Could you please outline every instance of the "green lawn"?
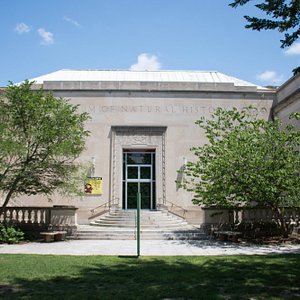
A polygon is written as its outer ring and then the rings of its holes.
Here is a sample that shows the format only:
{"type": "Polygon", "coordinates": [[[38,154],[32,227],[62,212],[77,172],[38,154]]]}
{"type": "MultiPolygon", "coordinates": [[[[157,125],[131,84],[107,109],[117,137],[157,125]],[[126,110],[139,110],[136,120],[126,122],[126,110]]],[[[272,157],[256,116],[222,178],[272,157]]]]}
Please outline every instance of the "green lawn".
{"type": "Polygon", "coordinates": [[[0,299],[66,299],[171,299],[300,299],[300,255],[252,256],[196,257],[143,257],[139,259],[129,258],[94,256],[68,256],[14,255],[0,255],[0,299]]]}

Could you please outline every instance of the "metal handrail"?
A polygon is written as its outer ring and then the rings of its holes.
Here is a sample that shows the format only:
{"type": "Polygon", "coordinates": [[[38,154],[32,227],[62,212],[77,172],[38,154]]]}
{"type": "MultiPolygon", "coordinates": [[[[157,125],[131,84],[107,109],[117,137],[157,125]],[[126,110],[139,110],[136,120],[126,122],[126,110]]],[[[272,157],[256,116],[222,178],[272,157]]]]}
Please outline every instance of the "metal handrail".
{"type": "Polygon", "coordinates": [[[185,219],[187,211],[186,209],[170,201],[166,200],[165,201],[165,202],[170,204],[171,205],[161,204],[160,205],[160,206],[165,207],[168,211],[169,212],[182,218],[185,219]],[[173,207],[177,208],[183,211],[183,214],[181,215],[173,211],[172,212],[173,207]]]}
{"type": "Polygon", "coordinates": [[[90,210],[91,214],[92,213],[96,212],[94,211],[102,207],[107,207],[108,206],[109,208],[109,201],[105,202],[105,203],[98,206],[90,210]]]}
{"type": "Polygon", "coordinates": [[[106,212],[110,211],[111,206],[110,205],[110,201],[108,201],[104,203],[90,210],[90,211],[92,215],[88,218],[91,219],[105,213],[106,212]],[[101,212],[100,210],[98,213],[94,213],[102,207],[103,208],[101,212]]]}

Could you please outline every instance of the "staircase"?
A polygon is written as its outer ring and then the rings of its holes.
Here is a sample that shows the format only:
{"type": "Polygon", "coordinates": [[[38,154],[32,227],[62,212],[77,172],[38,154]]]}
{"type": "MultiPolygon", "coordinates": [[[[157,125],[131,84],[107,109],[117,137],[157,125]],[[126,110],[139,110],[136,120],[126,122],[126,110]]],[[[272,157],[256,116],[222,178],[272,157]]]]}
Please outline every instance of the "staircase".
{"type": "MultiPolygon", "coordinates": [[[[206,237],[202,230],[193,226],[188,224],[185,220],[174,215],[164,210],[151,211],[145,210],[141,210],[141,239],[146,240],[194,240],[205,239],[206,237]]],[[[107,213],[97,220],[90,223],[90,225],[78,225],[76,236],[73,236],[74,239],[107,240],[136,240],[136,210],[117,210],[107,213]]]]}

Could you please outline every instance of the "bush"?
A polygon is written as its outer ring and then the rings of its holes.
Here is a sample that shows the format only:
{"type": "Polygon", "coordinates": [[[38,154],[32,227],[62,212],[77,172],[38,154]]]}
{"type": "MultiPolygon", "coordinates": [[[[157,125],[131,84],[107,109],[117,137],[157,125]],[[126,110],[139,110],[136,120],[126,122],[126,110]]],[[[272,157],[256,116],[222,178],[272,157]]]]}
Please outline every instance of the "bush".
{"type": "Polygon", "coordinates": [[[17,229],[12,226],[5,226],[1,224],[0,225],[0,243],[4,243],[13,244],[19,243],[20,241],[24,240],[24,233],[18,229],[17,229]]]}
{"type": "Polygon", "coordinates": [[[244,237],[247,238],[264,238],[280,236],[281,234],[281,230],[280,225],[273,221],[242,221],[236,228],[236,230],[242,232],[244,237]]]}

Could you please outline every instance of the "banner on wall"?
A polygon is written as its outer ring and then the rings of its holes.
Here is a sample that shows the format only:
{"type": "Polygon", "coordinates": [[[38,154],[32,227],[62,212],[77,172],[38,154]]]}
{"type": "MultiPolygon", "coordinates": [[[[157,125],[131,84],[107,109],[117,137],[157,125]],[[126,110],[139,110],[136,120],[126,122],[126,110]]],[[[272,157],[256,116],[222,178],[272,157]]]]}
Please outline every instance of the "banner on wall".
{"type": "Polygon", "coordinates": [[[102,193],[102,177],[87,177],[84,183],[84,191],[86,195],[101,195],[102,193]]]}

